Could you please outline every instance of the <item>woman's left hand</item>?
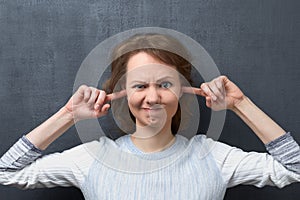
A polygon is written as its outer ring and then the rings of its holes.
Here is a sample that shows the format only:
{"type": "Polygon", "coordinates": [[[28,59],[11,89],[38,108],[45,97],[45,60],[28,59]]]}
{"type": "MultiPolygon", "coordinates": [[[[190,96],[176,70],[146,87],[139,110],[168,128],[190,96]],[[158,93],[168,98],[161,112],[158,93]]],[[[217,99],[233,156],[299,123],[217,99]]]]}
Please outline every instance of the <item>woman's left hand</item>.
{"type": "MultiPolygon", "coordinates": [[[[193,93],[200,95],[206,98],[206,105],[210,108],[216,111],[227,109],[233,109],[239,102],[243,100],[245,96],[244,95],[242,91],[232,82],[225,76],[220,76],[209,82],[206,82],[201,84],[200,88],[192,88],[193,93]]],[[[191,90],[187,88],[183,88],[183,92],[191,93],[191,90]]]]}

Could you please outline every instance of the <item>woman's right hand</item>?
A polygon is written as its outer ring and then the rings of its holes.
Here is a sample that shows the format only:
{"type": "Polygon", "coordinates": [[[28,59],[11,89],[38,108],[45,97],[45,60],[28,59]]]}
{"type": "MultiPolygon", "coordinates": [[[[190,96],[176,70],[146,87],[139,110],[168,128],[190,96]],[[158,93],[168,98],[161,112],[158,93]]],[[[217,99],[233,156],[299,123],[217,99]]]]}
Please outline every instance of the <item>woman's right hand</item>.
{"type": "Polygon", "coordinates": [[[79,87],[79,88],[69,100],[65,106],[65,108],[72,116],[75,122],[86,119],[95,118],[97,118],[107,114],[108,110],[110,106],[107,102],[113,99],[113,94],[111,94],[107,95],[105,91],[92,87],[89,87],[85,85],[83,85],[79,87]]]}
{"type": "Polygon", "coordinates": [[[46,149],[51,143],[65,132],[69,128],[76,122],[84,119],[97,118],[106,114],[110,106],[107,102],[118,98],[124,97],[126,94],[125,90],[107,95],[105,92],[96,88],[83,85],[79,87],[79,88],[70,99],[65,106],[43,123],[26,135],[27,139],[36,147],[42,150],[46,149]]]}

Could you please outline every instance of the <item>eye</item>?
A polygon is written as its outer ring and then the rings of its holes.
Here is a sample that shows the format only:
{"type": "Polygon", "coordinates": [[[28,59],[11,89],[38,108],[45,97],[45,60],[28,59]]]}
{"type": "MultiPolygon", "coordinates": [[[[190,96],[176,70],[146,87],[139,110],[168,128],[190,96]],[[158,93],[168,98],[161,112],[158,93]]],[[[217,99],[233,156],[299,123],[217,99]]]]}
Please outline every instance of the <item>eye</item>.
{"type": "Polygon", "coordinates": [[[168,82],[162,82],[160,85],[161,88],[167,89],[171,87],[172,85],[172,83],[168,82]]]}
{"type": "Polygon", "coordinates": [[[146,88],[146,85],[142,84],[137,84],[132,87],[133,88],[139,90],[146,88]]]}

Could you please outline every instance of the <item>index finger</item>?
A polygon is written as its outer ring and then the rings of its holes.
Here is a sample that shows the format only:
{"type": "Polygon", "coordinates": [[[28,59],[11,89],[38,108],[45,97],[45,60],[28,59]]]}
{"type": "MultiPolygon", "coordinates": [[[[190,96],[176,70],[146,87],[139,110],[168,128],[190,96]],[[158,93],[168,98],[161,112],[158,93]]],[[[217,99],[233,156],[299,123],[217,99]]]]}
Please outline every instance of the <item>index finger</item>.
{"type": "Polygon", "coordinates": [[[121,91],[109,94],[106,95],[106,99],[105,100],[106,102],[109,101],[115,100],[123,97],[127,95],[126,90],[121,90],[121,91]]]}
{"type": "Polygon", "coordinates": [[[182,88],[182,92],[185,93],[190,94],[194,94],[204,96],[206,96],[205,92],[200,88],[190,87],[185,87],[187,86],[183,87],[182,88]]]}

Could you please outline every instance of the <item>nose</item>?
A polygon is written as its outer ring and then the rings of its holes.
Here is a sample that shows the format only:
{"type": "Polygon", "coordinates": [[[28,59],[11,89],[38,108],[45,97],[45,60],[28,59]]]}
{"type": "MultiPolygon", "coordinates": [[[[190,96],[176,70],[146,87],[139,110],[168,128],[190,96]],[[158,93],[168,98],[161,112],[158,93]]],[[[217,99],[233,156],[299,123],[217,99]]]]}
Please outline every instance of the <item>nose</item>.
{"type": "Polygon", "coordinates": [[[154,86],[149,86],[148,90],[145,97],[146,103],[150,105],[159,104],[160,98],[160,97],[159,93],[158,88],[157,88],[154,86]]]}

